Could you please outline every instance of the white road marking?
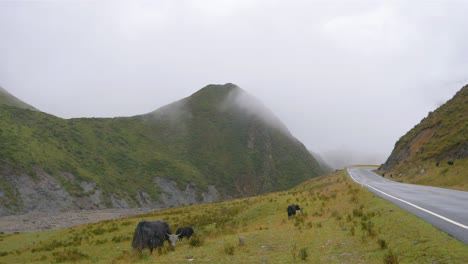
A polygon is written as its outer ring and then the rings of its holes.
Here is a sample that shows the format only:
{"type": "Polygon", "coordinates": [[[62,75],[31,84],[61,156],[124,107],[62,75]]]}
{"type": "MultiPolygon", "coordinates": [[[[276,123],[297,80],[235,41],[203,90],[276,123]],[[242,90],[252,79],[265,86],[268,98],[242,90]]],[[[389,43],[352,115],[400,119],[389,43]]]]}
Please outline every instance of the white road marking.
{"type": "Polygon", "coordinates": [[[356,182],[366,186],[375,190],[387,196],[399,201],[407,204],[425,212],[435,216],[453,224],[465,229],[468,229],[468,226],[462,224],[453,220],[443,216],[431,211],[416,205],[412,203],[397,197],[393,196],[382,191],[376,188],[365,183],[360,182],[356,180],[350,170],[348,168],[348,172],[351,178],[356,182]]]}

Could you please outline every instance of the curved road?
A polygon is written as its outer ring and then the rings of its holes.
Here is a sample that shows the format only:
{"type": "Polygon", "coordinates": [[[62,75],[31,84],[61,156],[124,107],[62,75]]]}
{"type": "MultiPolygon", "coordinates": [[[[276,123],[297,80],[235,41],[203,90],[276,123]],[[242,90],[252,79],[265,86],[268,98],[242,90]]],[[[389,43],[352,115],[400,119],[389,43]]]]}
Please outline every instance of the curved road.
{"type": "Polygon", "coordinates": [[[389,180],[372,172],[376,168],[362,167],[347,168],[349,173],[354,181],[364,186],[369,190],[378,196],[383,198],[412,213],[468,245],[468,192],[418,185],[400,183],[389,180]]]}

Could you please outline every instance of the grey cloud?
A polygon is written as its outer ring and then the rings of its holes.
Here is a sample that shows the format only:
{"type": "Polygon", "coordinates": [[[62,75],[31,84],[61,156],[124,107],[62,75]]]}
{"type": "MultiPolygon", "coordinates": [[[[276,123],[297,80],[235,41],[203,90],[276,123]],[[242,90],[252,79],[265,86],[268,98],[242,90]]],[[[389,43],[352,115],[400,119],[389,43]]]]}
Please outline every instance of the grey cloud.
{"type": "Polygon", "coordinates": [[[187,96],[210,83],[235,83],[262,102],[311,150],[322,154],[341,151],[354,158],[353,163],[383,162],[390,153],[395,141],[441,103],[449,99],[467,82],[468,56],[468,18],[464,13],[468,8],[466,1],[351,1],[332,0],[322,1],[239,1],[225,0],[212,2],[195,0],[186,1],[0,1],[0,85],[17,97],[39,109],[61,117],[128,116],[146,113],[187,96]]]}

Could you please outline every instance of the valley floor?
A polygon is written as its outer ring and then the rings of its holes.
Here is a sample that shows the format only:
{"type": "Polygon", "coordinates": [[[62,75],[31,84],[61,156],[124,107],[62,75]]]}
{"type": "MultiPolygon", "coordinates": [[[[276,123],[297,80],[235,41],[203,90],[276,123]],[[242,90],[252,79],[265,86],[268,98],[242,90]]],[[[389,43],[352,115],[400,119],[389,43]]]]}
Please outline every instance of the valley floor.
{"type": "Polygon", "coordinates": [[[84,210],[53,213],[31,213],[20,215],[0,216],[0,232],[9,233],[16,232],[37,231],[41,231],[67,228],[83,224],[97,222],[105,220],[114,219],[135,215],[147,213],[155,210],[156,209],[144,208],[133,208],[129,209],[114,209],[92,210],[84,210]]]}

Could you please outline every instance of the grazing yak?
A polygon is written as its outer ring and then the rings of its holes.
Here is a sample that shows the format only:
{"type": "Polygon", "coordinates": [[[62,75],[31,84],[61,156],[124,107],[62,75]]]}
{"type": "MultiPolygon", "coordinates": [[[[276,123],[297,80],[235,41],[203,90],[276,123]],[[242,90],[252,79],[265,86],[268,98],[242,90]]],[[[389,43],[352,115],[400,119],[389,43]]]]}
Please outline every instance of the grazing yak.
{"type": "Polygon", "coordinates": [[[294,204],[292,204],[287,207],[288,218],[289,218],[294,215],[295,215],[297,210],[299,210],[301,213],[302,216],[303,214],[302,208],[298,205],[294,204]]]}
{"type": "Polygon", "coordinates": [[[150,251],[151,255],[155,247],[161,248],[166,240],[170,241],[172,246],[175,247],[178,237],[177,235],[172,234],[169,224],[161,220],[155,221],[143,221],[139,222],[135,230],[132,243],[132,247],[138,249],[141,254],[142,249],[148,248],[150,251]]]}
{"type": "Polygon", "coordinates": [[[194,231],[192,227],[190,226],[186,226],[188,227],[182,227],[177,229],[176,234],[177,235],[179,239],[183,239],[185,236],[188,240],[194,233],[194,231]]]}

